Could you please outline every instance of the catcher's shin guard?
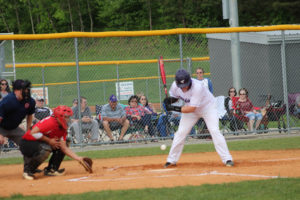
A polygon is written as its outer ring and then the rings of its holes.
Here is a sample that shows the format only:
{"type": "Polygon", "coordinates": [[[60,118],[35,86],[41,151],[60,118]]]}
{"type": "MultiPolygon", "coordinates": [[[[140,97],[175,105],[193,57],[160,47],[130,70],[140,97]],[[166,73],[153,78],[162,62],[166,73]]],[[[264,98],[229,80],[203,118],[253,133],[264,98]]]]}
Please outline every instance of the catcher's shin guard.
{"type": "Polygon", "coordinates": [[[65,156],[65,155],[62,151],[58,149],[59,150],[54,150],[48,164],[48,167],[46,167],[47,170],[51,170],[52,169],[56,171],[58,170],[65,156]]]}

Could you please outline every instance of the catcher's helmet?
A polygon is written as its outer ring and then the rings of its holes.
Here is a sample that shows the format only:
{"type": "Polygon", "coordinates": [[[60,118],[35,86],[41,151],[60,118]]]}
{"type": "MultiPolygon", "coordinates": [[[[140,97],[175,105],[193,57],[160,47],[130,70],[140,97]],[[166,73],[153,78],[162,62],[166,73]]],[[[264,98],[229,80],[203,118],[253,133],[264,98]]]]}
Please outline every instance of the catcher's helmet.
{"type": "Polygon", "coordinates": [[[67,106],[63,105],[59,105],[61,106],[57,106],[54,110],[53,114],[55,118],[57,118],[60,123],[64,129],[67,129],[68,127],[67,121],[73,114],[73,112],[71,108],[67,106]]]}
{"type": "Polygon", "coordinates": [[[184,69],[179,69],[176,73],[175,79],[176,83],[176,84],[179,88],[183,88],[191,85],[191,78],[189,73],[184,69]]]}

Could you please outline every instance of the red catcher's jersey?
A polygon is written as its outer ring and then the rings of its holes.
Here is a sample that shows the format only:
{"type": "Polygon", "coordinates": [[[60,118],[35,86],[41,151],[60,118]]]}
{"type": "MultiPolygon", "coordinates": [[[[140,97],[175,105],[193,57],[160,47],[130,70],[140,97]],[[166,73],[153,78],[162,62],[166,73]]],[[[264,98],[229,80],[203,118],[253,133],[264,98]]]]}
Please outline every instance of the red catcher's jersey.
{"type": "MultiPolygon", "coordinates": [[[[40,130],[40,134],[41,133],[49,138],[54,138],[66,140],[67,132],[67,131],[60,126],[57,121],[53,116],[49,116],[40,121],[32,127],[33,129],[36,125],[40,130]]],[[[29,130],[24,134],[23,139],[28,140],[37,140],[31,135],[30,131],[32,130],[29,130]]]]}

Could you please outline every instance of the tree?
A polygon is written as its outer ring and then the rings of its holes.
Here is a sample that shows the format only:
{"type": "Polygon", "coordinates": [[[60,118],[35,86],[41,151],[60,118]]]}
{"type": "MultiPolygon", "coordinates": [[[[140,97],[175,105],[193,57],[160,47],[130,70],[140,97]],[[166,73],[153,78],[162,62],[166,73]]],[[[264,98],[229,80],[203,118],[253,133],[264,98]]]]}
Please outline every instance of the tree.
{"type": "MultiPolygon", "coordinates": [[[[8,33],[10,32],[10,29],[8,24],[6,20],[5,11],[4,13],[5,8],[4,5],[3,0],[1,0],[0,3],[0,12],[1,18],[3,22],[5,28],[8,33]]],[[[0,31],[0,32],[4,32],[6,31],[0,31]]],[[[2,28],[0,29],[2,30],[2,28]]]]}
{"type": "MultiPolygon", "coordinates": [[[[222,15],[222,0],[152,0],[47,0],[0,0],[0,32],[31,33],[45,33],[75,31],[85,31],[89,26],[89,31],[140,30],[150,30],[165,29],[185,27],[193,28],[202,27],[224,27],[229,26],[228,20],[223,20],[222,15]]],[[[238,1],[239,21],[240,26],[249,26],[281,24],[298,24],[300,20],[300,0],[245,0],[238,1]]]]}
{"type": "Polygon", "coordinates": [[[17,22],[18,33],[22,33],[20,22],[19,13],[19,9],[18,11],[19,4],[17,0],[13,0],[15,12],[15,14],[17,22]]]}
{"type": "Polygon", "coordinates": [[[91,5],[89,0],[86,0],[87,4],[88,13],[90,21],[90,32],[93,32],[93,28],[94,24],[93,19],[91,8],[91,6],[89,5],[91,5]]]}

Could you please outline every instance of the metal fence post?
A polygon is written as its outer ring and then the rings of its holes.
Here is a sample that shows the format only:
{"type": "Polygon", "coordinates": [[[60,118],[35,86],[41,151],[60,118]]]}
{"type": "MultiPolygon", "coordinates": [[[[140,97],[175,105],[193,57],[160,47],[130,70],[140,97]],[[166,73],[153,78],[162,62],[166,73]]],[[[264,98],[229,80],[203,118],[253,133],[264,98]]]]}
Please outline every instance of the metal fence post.
{"type": "Polygon", "coordinates": [[[285,33],[283,29],[281,32],[282,39],[281,50],[281,54],[282,70],[282,74],[283,88],[284,98],[284,102],[287,106],[286,105],[287,120],[287,124],[288,134],[290,134],[290,122],[289,109],[288,98],[287,81],[286,66],[286,62],[285,45],[285,33]]]}
{"type": "Polygon", "coordinates": [[[106,100],[106,91],[105,82],[102,82],[103,90],[103,102],[107,101],[106,100]]]}
{"type": "Polygon", "coordinates": [[[145,85],[146,83],[146,94],[147,98],[149,98],[148,85],[148,80],[150,79],[146,79],[145,85]]]}
{"type": "Polygon", "coordinates": [[[78,117],[80,138],[81,142],[80,142],[82,145],[83,141],[82,129],[81,112],[81,100],[80,96],[81,98],[80,91],[80,83],[79,70],[79,66],[78,49],[78,38],[74,38],[75,53],[76,65],[77,84],[77,88],[78,104],[78,117]]]}
{"type": "MultiPolygon", "coordinates": [[[[42,76],[43,90],[43,97],[44,101],[46,101],[45,86],[45,67],[43,64],[42,69],[42,76]]],[[[48,100],[48,104],[47,105],[49,104],[49,98],[48,100]]]]}
{"type": "Polygon", "coordinates": [[[190,73],[192,77],[192,62],[191,58],[187,57],[187,69],[190,73]]]}
{"type": "Polygon", "coordinates": [[[182,70],[183,66],[183,58],[182,43],[182,34],[179,34],[179,39],[180,53],[180,67],[182,70]]]}
{"type": "Polygon", "coordinates": [[[117,75],[117,82],[118,94],[115,94],[118,96],[118,100],[120,100],[121,99],[120,94],[120,88],[119,75],[119,66],[117,63],[116,67],[117,75]]]}
{"type": "Polygon", "coordinates": [[[15,47],[14,42],[14,40],[12,40],[12,54],[13,68],[14,80],[16,80],[16,74],[15,59],[15,50],[14,45],[15,47]]]}

